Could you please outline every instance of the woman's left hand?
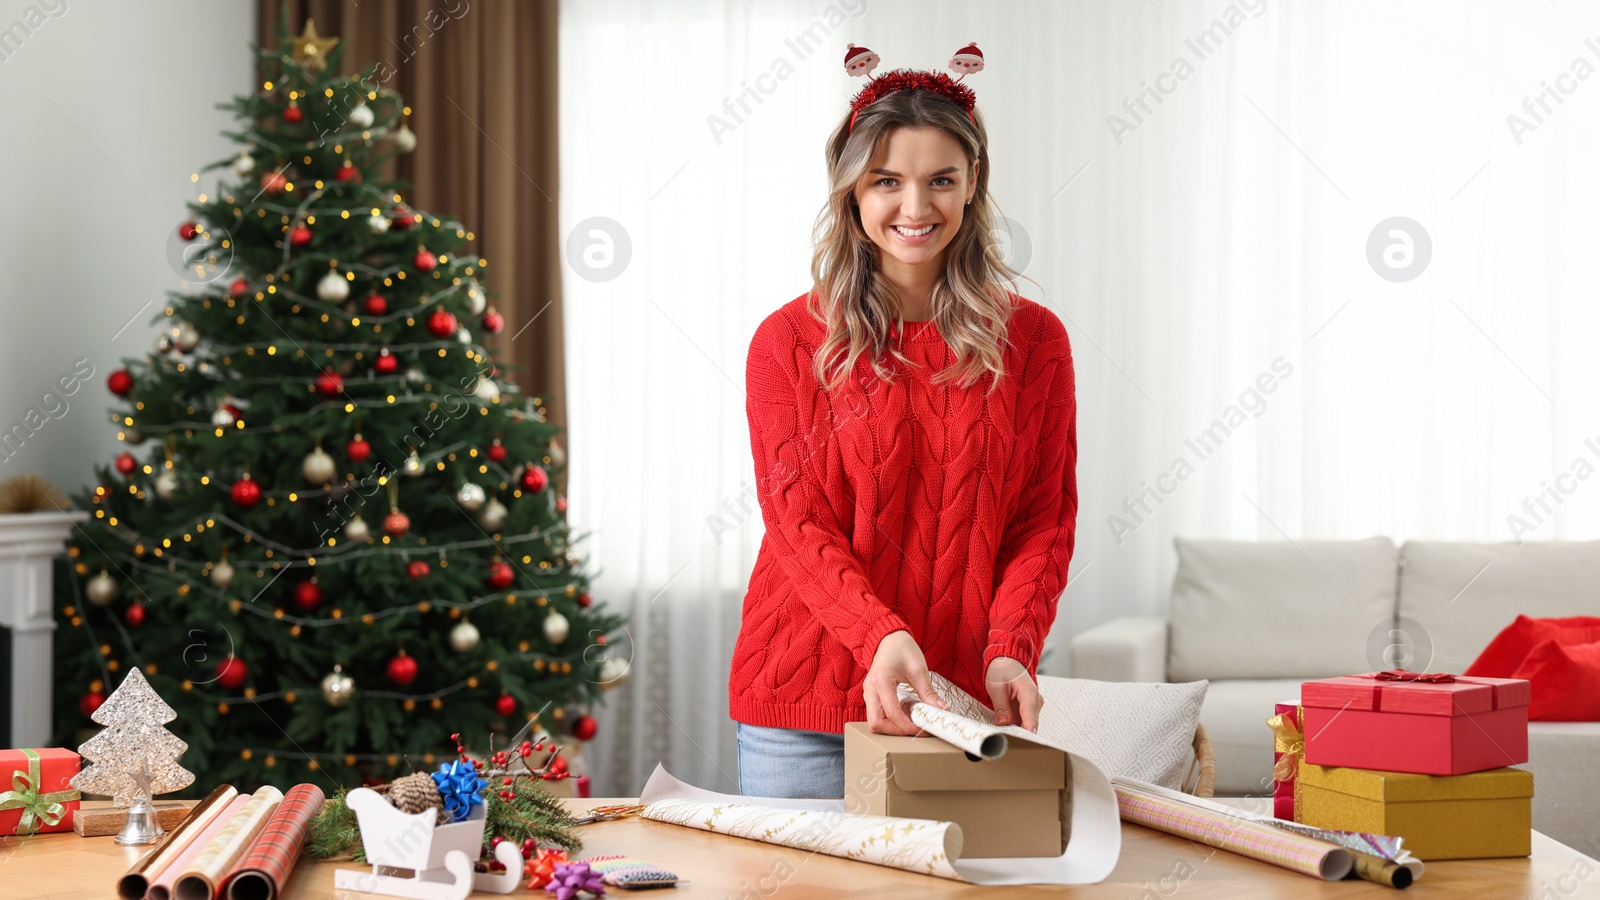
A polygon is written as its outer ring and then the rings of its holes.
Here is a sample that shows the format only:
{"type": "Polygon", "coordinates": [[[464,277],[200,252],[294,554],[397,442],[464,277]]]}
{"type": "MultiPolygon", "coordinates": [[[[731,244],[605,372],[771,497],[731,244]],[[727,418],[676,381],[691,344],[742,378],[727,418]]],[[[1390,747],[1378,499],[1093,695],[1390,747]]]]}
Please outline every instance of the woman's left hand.
{"type": "Polygon", "coordinates": [[[1039,714],[1044,701],[1033,679],[1019,661],[1006,657],[996,657],[988,666],[985,681],[995,715],[995,724],[1000,725],[1016,724],[1015,719],[1020,718],[1020,724],[1026,730],[1037,731],[1039,714]]]}

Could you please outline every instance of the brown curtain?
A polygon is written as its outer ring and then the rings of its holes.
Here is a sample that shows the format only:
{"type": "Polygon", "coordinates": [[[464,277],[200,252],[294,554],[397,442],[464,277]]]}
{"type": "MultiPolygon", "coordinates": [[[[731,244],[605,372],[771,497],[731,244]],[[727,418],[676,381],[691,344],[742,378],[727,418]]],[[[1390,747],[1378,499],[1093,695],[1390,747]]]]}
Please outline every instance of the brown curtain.
{"type": "Polygon", "coordinates": [[[558,0],[397,0],[357,4],[344,0],[259,0],[259,42],[273,49],[283,8],[288,7],[291,35],[299,34],[309,16],[320,35],[341,38],[341,71],[350,75],[377,64],[374,79],[399,93],[413,110],[409,124],[419,140],[415,152],[397,156],[387,174],[413,184],[408,201],[429,212],[455,215],[474,236],[473,250],[489,262],[482,279],[507,323],[500,334],[491,337],[468,325],[486,344],[496,360],[519,368],[501,372],[527,395],[541,399],[549,422],[565,427],[561,241],[557,233],[558,0]]]}

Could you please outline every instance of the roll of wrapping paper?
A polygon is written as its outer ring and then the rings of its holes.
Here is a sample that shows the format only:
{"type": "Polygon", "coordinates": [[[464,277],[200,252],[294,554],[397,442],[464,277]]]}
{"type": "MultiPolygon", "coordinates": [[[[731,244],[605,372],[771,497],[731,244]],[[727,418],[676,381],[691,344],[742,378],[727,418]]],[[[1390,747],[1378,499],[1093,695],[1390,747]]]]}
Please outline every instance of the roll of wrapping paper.
{"type": "Polygon", "coordinates": [[[235,795],[221,813],[202,831],[189,844],[160,875],[152,878],[145,896],[148,900],[171,900],[173,885],[193,861],[243,808],[251,797],[244,795],[235,795]]]}
{"type": "Polygon", "coordinates": [[[849,859],[951,879],[961,878],[952,865],[961,852],[962,836],[959,824],[931,820],[847,814],[843,812],[784,809],[756,805],[720,804],[684,799],[668,799],[650,804],[640,815],[644,818],[849,859]]]}
{"type": "Polygon", "coordinates": [[[226,880],[228,900],[275,900],[302,850],[308,833],[311,819],[321,807],[325,799],[323,791],[314,784],[304,783],[292,787],[226,880]]]}
{"type": "Polygon", "coordinates": [[[174,896],[179,900],[213,900],[225,884],[225,878],[284,798],[283,793],[272,785],[264,785],[253,793],[246,803],[179,876],[174,888],[174,896]]]}
{"type": "Polygon", "coordinates": [[[1334,844],[1287,832],[1142,791],[1114,782],[1121,817],[1125,820],[1304,874],[1332,881],[1343,879],[1352,869],[1351,851],[1334,844]]]}
{"type": "Polygon", "coordinates": [[[118,881],[118,894],[124,900],[139,900],[144,897],[151,881],[155,880],[224,809],[238,793],[232,785],[220,785],[190,809],[189,814],[177,825],[165,834],[153,848],[118,881]]]}

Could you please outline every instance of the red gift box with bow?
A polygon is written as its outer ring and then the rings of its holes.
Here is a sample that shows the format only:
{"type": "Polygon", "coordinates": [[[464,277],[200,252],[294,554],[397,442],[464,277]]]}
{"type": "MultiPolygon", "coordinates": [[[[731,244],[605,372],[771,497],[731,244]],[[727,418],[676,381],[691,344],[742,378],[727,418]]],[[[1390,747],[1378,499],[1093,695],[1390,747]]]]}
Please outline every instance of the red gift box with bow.
{"type": "Polygon", "coordinates": [[[80,804],[80,793],[69,784],[81,767],[78,753],[62,748],[0,749],[0,835],[22,835],[73,830],[74,816],[80,804]]]}
{"type": "Polygon", "coordinates": [[[1305,762],[1317,765],[1436,775],[1458,775],[1528,762],[1527,717],[1531,692],[1528,680],[1472,677],[1394,670],[1303,682],[1301,695],[1305,741],[1305,762]]]}

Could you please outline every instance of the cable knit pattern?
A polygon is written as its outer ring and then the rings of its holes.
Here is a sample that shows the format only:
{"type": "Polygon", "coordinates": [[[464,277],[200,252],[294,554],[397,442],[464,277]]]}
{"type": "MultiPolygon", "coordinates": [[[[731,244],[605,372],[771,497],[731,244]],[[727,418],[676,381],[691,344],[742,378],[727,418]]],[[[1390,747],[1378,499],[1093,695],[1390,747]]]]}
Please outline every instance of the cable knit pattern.
{"type": "Polygon", "coordinates": [[[983,672],[994,657],[1013,657],[1035,674],[1042,645],[1055,617],[1073,550],[1077,507],[1074,379],[1068,334],[1052,311],[1013,293],[1004,381],[990,397],[988,373],[970,388],[932,384],[931,377],[955,360],[932,322],[909,323],[898,339],[913,368],[897,363],[893,386],[876,377],[864,357],[841,387],[826,393],[813,374],[812,358],[825,333],[800,296],[765,319],[754,334],[747,362],[747,407],[760,505],[766,529],[747,591],[729,679],[730,715],[744,724],[842,732],[845,722],[866,720],[861,686],[881,638],[902,629],[915,637],[930,666],[976,697],[987,700],[983,672]]]}

